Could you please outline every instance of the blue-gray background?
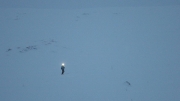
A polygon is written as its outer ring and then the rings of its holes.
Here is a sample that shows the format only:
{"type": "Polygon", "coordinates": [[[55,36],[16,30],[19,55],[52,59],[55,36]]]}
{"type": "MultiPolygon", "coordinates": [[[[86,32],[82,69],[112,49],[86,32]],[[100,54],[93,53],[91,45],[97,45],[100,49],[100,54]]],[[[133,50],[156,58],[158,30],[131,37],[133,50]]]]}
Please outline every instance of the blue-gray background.
{"type": "Polygon", "coordinates": [[[147,1],[135,0],[137,1],[117,0],[110,1],[106,0],[90,1],[79,0],[75,2],[74,0],[54,1],[45,0],[27,1],[20,1],[0,0],[0,63],[0,100],[3,101],[75,101],[160,101],[179,101],[180,87],[180,61],[180,44],[180,8],[178,0],[155,0],[147,1]],[[65,64],[65,74],[61,76],[61,71],[60,66],[63,61],[65,64]]]}

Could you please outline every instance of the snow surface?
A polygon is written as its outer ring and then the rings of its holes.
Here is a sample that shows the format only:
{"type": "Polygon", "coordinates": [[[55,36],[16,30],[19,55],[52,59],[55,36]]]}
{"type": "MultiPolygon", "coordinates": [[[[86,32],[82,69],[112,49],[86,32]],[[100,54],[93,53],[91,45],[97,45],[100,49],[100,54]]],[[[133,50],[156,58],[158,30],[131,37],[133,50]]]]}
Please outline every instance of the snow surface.
{"type": "Polygon", "coordinates": [[[0,11],[0,68],[0,101],[180,101],[180,71],[180,51],[179,53],[180,47],[180,6],[149,6],[145,7],[139,6],[137,7],[118,7],[71,9],[43,9],[21,8],[1,8],[0,11]],[[63,62],[65,63],[65,74],[61,76],[61,71],[60,67],[63,62]]]}

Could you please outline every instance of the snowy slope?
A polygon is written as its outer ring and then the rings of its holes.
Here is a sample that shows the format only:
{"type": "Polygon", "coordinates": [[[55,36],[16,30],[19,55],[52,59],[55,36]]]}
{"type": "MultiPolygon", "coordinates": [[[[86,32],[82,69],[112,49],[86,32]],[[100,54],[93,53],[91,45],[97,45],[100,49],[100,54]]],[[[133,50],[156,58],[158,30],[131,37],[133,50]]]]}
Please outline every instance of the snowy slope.
{"type": "Polygon", "coordinates": [[[180,86],[180,62],[179,64],[180,56],[179,52],[180,26],[180,6],[156,6],[152,7],[124,7],[104,8],[74,9],[76,10],[58,9],[32,9],[22,8],[20,9],[0,8],[0,28],[1,26],[0,35],[0,82],[0,100],[3,101],[179,101],[180,86]],[[65,62],[65,74],[61,76],[61,71],[60,67],[62,62],[65,62]]]}

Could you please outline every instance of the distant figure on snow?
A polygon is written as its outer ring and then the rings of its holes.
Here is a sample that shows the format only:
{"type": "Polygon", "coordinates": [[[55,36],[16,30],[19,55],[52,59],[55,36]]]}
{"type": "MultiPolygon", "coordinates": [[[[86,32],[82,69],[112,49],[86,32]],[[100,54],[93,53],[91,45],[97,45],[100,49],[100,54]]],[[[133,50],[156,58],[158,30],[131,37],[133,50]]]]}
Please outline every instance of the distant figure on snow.
{"type": "Polygon", "coordinates": [[[64,72],[65,67],[63,62],[61,68],[62,72],[62,76],[63,75],[65,71],[64,72]]]}

